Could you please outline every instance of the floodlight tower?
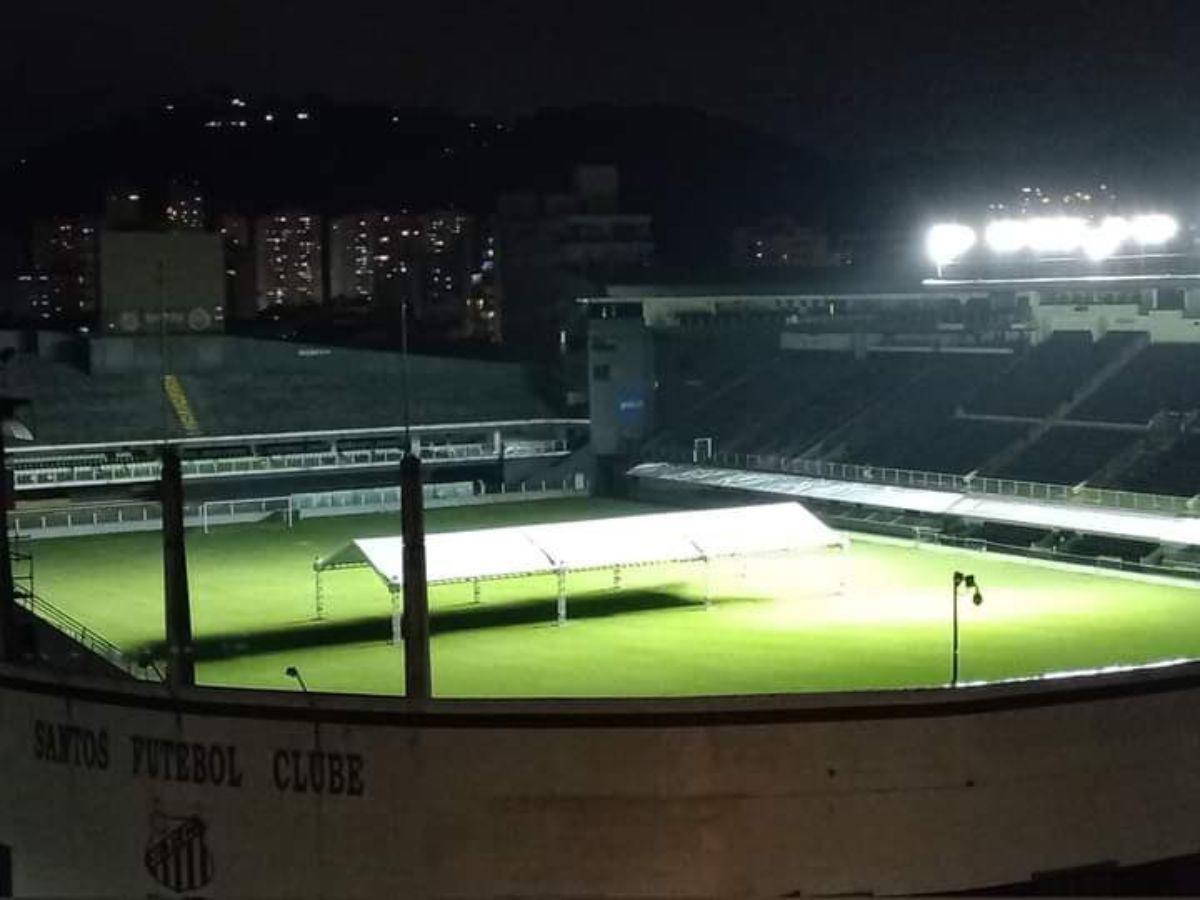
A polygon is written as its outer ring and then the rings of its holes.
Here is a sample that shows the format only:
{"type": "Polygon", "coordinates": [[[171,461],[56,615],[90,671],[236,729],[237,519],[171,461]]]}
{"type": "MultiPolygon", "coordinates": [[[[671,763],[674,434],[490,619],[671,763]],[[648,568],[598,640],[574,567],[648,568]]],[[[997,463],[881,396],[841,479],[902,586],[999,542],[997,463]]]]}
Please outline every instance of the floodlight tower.
{"type": "Polygon", "coordinates": [[[408,303],[406,298],[401,304],[401,344],[403,368],[403,405],[405,421],[405,452],[401,461],[401,505],[403,553],[403,613],[401,624],[405,661],[405,695],[411,700],[425,701],[431,697],[431,679],[427,582],[423,511],[423,495],[420,457],[412,450],[410,410],[410,383],[408,357],[407,324],[408,303]]]}
{"type": "Polygon", "coordinates": [[[973,574],[966,574],[960,571],[954,571],[952,582],[952,668],[951,687],[957,687],[959,676],[959,605],[958,594],[960,586],[973,590],[972,601],[977,606],[982,605],[983,599],[977,580],[973,574]]]}

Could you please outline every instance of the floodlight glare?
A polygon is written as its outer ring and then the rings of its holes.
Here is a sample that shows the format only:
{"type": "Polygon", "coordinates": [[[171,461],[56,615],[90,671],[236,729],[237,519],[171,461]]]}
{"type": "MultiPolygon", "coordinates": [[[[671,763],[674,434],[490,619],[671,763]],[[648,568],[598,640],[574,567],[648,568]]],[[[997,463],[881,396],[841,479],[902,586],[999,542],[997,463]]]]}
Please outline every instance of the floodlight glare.
{"type": "Polygon", "coordinates": [[[992,251],[998,253],[1012,253],[1024,249],[1027,244],[1028,236],[1025,224],[1018,220],[1007,219],[990,222],[985,231],[985,239],[987,244],[992,251]]]}
{"type": "Polygon", "coordinates": [[[975,231],[968,226],[955,223],[942,223],[931,226],[926,237],[926,249],[930,258],[939,268],[953,262],[972,248],[975,244],[977,239],[975,231]]]}
{"type": "Polygon", "coordinates": [[[1140,244],[1162,244],[1171,240],[1179,233],[1179,224],[1175,218],[1166,214],[1147,214],[1133,217],[1130,222],[1130,235],[1134,241],[1140,244]]]}
{"type": "Polygon", "coordinates": [[[1083,249],[1088,258],[1097,262],[1108,258],[1113,255],[1124,241],[1128,239],[1130,231],[1130,223],[1121,216],[1111,216],[1105,218],[1099,225],[1087,230],[1083,239],[1083,249]]]}
{"type": "Polygon", "coordinates": [[[1027,233],[1029,246],[1035,251],[1043,253],[1071,252],[1081,245],[1086,227],[1086,220],[1076,217],[1037,217],[1029,220],[1027,233]]]}

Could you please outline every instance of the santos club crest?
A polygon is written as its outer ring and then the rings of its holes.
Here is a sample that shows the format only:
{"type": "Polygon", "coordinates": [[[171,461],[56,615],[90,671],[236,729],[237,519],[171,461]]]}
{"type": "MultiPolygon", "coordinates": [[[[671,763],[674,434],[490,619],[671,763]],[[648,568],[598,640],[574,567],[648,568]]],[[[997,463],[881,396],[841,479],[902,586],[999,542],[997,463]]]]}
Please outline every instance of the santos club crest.
{"type": "Polygon", "coordinates": [[[161,885],[179,894],[197,890],[207,885],[213,878],[213,864],[212,855],[206,842],[206,824],[198,816],[176,817],[155,813],[151,821],[151,837],[145,852],[144,860],[147,871],[161,885]]]}

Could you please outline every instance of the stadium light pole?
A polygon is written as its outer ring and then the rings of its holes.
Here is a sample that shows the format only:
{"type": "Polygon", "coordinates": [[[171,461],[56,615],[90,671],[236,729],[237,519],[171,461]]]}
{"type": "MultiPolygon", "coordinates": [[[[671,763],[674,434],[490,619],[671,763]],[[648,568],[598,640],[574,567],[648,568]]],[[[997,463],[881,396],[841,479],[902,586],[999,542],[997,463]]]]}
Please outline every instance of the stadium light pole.
{"type": "Polygon", "coordinates": [[[431,674],[426,559],[424,533],[422,476],[420,458],[413,450],[411,438],[410,397],[410,383],[408,359],[407,320],[408,303],[404,299],[401,308],[401,346],[403,369],[403,395],[405,426],[405,451],[401,461],[401,526],[403,549],[403,603],[401,621],[401,632],[404,648],[405,678],[405,695],[409,700],[424,701],[431,698],[431,674]]]}
{"type": "Polygon", "coordinates": [[[7,456],[7,444],[10,439],[31,441],[35,438],[26,425],[14,416],[18,404],[24,402],[0,397],[0,516],[3,526],[0,530],[0,662],[19,662],[28,650],[18,625],[16,611],[16,587],[13,574],[11,550],[8,532],[8,514],[15,502],[15,484],[10,478],[7,456]]]}
{"type": "Polygon", "coordinates": [[[166,639],[167,643],[167,677],[172,686],[191,686],[195,684],[195,666],[189,590],[187,571],[183,491],[181,461],[178,450],[173,444],[163,443],[161,450],[161,465],[160,499],[162,510],[162,524],[166,639]]]}
{"type": "Polygon", "coordinates": [[[294,666],[288,666],[285,670],[285,675],[293,679],[297,682],[303,693],[308,694],[309,692],[306,684],[298,668],[294,666]]]}
{"type": "Polygon", "coordinates": [[[959,602],[958,595],[960,586],[973,590],[972,600],[975,606],[982,605],[983,599],[977,580],[973,574],[966,574],[960,571],[954,571],[952,581],[952,668],[951,687],[957,687],[959,676],[959,602]]]}

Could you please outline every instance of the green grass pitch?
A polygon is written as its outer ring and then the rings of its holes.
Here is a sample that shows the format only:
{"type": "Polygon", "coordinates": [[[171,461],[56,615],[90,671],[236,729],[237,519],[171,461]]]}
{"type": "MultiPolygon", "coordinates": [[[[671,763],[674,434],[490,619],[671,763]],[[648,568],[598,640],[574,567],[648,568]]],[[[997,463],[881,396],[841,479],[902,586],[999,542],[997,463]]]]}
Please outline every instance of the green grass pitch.
{"type": "MultiPolygon", "coordinates": [[[[962,601],[962,679],[974,681],[1200,656],[1200,588],[1181,583],[1151,582],[1046,566],[994,554],[915,548],[855,537],[850,552],[789,560],[756,560],[721,566],[712,577],[715,602],[707,610],[702,603],[704,578],[696,565],[626,570],[619,590],[612,591],[612,573],[581,573],[569,577],[571,622],[554,626],[553,583],[548,577],[487,584],[477,605],[467,584],[431,588],[434,694],[444,697],[553,697],[726,694],[913,687],[945,683],[950,675],[950,575],[957,568],[977,575],[986,599],[981,608],[962,601]]],[[[312,561],[357,537],[398,533],[398,516],[311,519],[288,531],[278,522],[189,532],[189,575],[202,684],[294,689],[283,669],[296,664],[312,691],[402,693],[403,654],[390,644],[390,602],[385,588],[368,568],[326,574],[326,617],[315,621],[312,561]]],[[[125,534],[34,542],[37,593],[131,652],[162,640],[161,542],[158,534],[125,534]]],[[[654,508],[613,501],[567,500],[430,510],[429,531],[646,512],[654,508]]]]}

